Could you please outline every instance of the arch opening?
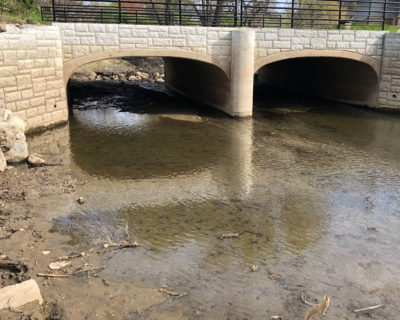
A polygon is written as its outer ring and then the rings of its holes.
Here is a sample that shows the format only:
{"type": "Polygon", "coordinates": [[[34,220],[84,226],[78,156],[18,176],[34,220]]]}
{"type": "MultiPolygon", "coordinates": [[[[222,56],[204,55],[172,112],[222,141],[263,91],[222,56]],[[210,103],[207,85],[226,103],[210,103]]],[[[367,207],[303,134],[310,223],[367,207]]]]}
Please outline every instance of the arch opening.
{"type": "Polygon", "coordinates": [[[182,50],[173,50],[169,49],[165,50],[161,49],[127,49],[125,50],[105,51],[97,52],[80,57],[65,61],[64,64],[64,81],[66,85],[73,72],[80,67],[89,63],[102,60],[114,58],[137,57],[150,57],[173,58],[180,58],[202,62],[213,65],[221,70],[229,78],[229,68],[227,64],[217,58],[201,53],[182,50]]]}
{"type": "Polygon", "coordinates": [[[306,96],[311,96],[325,98],[336,101],[363,106],[376,107],[378,95],[378,84],[379,76],[378,69],[375,63],[370,63],[364,59],[352,59],[344,57],[326,56],[312,56],[310,57],[303,56],[286,59],[277,59],[258,68],[258,83],[282,89],[306,96]]]}
{"type": "MultiPolygon", "coordinates": [[[[115,106],[127,111],[145,113],[167,113],[188,114],[199,113],[201,105],[214,107],[223,111],[225,106],[229,105],[229,79],[225,71],[213,63],[184,57],[144,56],[138,56],[135,50],[135,55],[127,58],[110,58],[94,60],[105,56],[96,54],[67,61],[65,73],[69,110],[72,115],[72,108],[85,108],[84,102],[92,96],[99,105],[112,98],[118,96],[115,106]],[[136,67],[136,73],[146,73],[146,78],[135,78],[135,72],[127,71],[125,66],[119,69],[112,68],[114,72],[107,69],[104,63],[111,61],[111,64],[116,64],[120,61],[132,60],[140,59],[158,61],[159,67],[156,72],[161,76],[151,77],[151,71],[140,69],[134,63],[131,67],[136,67]],[[83,81],[79,81],[76,75],[80,73],[95,73],[91,78],[83,77],[83,81]],[[190,104],[179,98],[181,96],[200,102],[200,104],[190,104]],[[166,96],[167,90],[178,94],[178,98],[172,98],[170,94],[166,96]],[[94,80],[117,80],[107,82],[94,80]],[[73,102],[80,101],[80,107],[73,102]],[[103,78],[98,76],[108,74],[103,78]]],[[[202,108],[201,113],[206,112],[207,108],[202,108]]],[[[105,102],[109,107],[113,104],[105,102]]],[[[87,101],[90,106],[93,101],[87,101]]]]}

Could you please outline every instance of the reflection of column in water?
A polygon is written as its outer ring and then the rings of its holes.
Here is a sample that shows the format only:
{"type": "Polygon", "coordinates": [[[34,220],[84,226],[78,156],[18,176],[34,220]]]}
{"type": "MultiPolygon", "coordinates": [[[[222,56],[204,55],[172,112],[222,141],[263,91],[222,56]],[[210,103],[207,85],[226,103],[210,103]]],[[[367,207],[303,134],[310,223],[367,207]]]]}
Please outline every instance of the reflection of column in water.
{"type": "Polygon", "coordinates": [[[226,151],[225,160],[218,169],[218,173],[214,173],[214,177],[219,185],[223,185],[224,190],[228,197],[246,197],[250,194],[253,182],[253,166],[252,162],[253,150],[253,119],[241,119],[243,120],[231,122],[233,123],[226,130],[230,130],[228,144],[226,151]]]}

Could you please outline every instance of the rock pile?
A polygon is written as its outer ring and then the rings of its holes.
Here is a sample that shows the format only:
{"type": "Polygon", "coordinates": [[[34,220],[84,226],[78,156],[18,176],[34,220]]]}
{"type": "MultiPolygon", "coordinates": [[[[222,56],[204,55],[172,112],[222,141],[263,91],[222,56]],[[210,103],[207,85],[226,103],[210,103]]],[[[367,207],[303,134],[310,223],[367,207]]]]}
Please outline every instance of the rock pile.
{"type": "Polygon", "coordinates": [[[24,132],[25,132],[25,122],[21,119],[13,114],[9,109],[0,109],[0,172],[4,171],[7,167],[7,163],[10,164],[17,163],[26,160],[28,157],[28,149],[24,132]]]}
{"type": "Polygon", "coordinates": [[[149,73],[144,71],[136,70],[131,71],[120,71],[98,72],[75,72],[71,79],[80,80],[90,81],[99,80],[106,80],[129,81],[136,81],[140,82],[142,81],[146,81],[154,83],[164,83],[164,74],[159,72],[153,73],[149,73]]]}

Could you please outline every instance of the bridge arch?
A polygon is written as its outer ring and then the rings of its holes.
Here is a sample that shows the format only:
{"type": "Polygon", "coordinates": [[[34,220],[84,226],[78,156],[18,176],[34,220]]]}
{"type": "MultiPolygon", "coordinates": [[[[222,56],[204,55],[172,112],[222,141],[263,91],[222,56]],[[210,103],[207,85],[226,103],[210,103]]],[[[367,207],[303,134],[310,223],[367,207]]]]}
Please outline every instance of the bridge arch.
{"type": "Polygon", "coordinates": [[[376,107],[378,102],[378,87],[380,75],[381,62],[362,54],[340,50],[308,50],[297,50],[278,53],[255,60],[254,69],[258,74],[259,82],[272,86],[281,88],[307,95],[321,97],[352,104],[376,107]]]}
{"type": "Polygon", "coordinates": [[[150,49],[125,49],[119,50],[101,51],[69,60],[64,61],[64,83],[67,84],[69,79],[76,69],[86,64],[93,62],[112,58],[135,57],[151,57],[174,58],[186,59],[210,64],[220,69],[229,80],[230,76],[230,65],[223,61],[215,57],[197,52],[175,49],[156,49],[152,48],[150,49]]]}
{"type": "Polygon", "coordinates": [[[134,49],[125,49],[105,51],[101,51],[68,60],[64,62],[64,83],[67,87],[70,78],[76,69],[86,64],[93,62],[112,58],[133,57],[162,57],[164,60],[165,72],[165,84],[167,88],[191,99],[216,108],[229,114],[230,98],[230,63],[213,56],[197,52],[175,49],[162,49],[158,48],[142,49],[134,49]]]}
{"type": "Polygon", "coordinates": [[[255,60],[254,71],[256,72],[265,65],[284,60],[298,58],[331,58],[346,59],[355,61],[363,63],[368,65],[374,70],[378,77],[379,77],[381,65],[381,62],[377,60],[361,54],[353,52],[341,50],[325,50],[307,49],[305,50],[296,50],[283,52],[270,55],[266,57],[260,58],[255,60]]]}

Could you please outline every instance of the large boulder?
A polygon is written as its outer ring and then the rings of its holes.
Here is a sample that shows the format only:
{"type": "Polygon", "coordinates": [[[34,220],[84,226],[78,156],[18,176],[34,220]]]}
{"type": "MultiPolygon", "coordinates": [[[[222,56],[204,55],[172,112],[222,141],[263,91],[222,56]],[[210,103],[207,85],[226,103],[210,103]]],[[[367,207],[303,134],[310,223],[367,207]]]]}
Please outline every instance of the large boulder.
{"type": "Polygon", "coordinates": [[[28,157],[28,150],[26,142],[25,131],[25,123],[22,119],[15,115],[9,110],[0,107],[0,149],[4,157],[8,163],[15,163],[23,161],[28,157]]]}
{"type": "Polygon", "coordinates": [[[11,310],[22,306],[28,303],[37,301],[40,305],[44,302],[41,294],[40,289],[36,281],[32,279],[26,281],[13,285],[1,288],[0,291],[0,310],[5,309],[11,310]]]}
{"type": "Polygon", "coordinates": [[[0,148],[0,172],[4,172],[5,171],[7,167],[7,163],[3,153],[0,148]]]}
{"type": "Polygon", "coordinates": [[[10,126],[8,121],[0,121],[0,149],[5,152],[6,151],[12,148],[16,141],[16,130],[10,126]]]}
{"type": "Polygon", "coordinates": [[[25,130],[25,122],[20,118],[19,117],[12,114],[8,117],[8,119],[9,125],[14,129],[16,133],[19,132],[23,134],[24,134],[25,130]]]}
{"type": "Polygon", "coordinates": [[[29,155],[28,153],[28,149],[26,141],[20,140],[16,140],[15,144],[14,145],[11,149],[4,153],[4,155],[6,159],[9,164],[21,162],[27,159],[29,155]]]}

